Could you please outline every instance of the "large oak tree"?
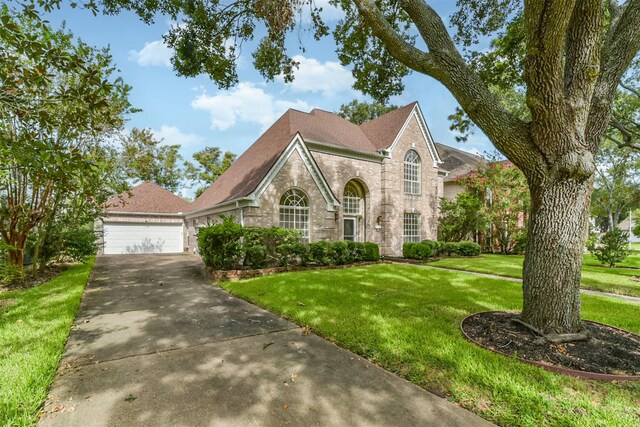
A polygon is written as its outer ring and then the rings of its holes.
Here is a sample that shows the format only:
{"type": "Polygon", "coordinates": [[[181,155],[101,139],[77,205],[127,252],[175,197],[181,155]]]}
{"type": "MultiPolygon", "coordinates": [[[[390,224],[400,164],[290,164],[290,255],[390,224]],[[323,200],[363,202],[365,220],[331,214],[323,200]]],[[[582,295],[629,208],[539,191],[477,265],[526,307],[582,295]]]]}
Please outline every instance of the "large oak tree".
{"type": "MultiPolygon", "coordinates": [[[[583,244],[586,238],[590,202],[595,172],[595,156],[611,118],[614,94],[640,47],[640,0],[524,0],[458,0],[453,20],[458,26],[457,45],[442,19],[426,0],[333,0],[346,14],[334,31],[341,63],[352,66],[356,88],[381,100],[403,89],[402,77],[412,70],[436,79],[452,93],[470,119],[486,134],[497,148],[525,173],[532,197],[527,253],[525,258],[523,320],[547,333],[566,334],[582,330],[580,315],[580,282],[583,244]],[[525,87],[527,118],[506,108],[483,76],[473,67],[458,46],[468,46],[481,37],[492,36],[520,17],[523,21],[523,83],[525,87]]],[[[268,79],[284,74],[286,80],[293,78],[296,63],[287,53],[285,39],[300,25],[307,25],[317,39],[330,32],[313,0],[238,0],[232,1],[162,0],[139,2],[127,0],[102,0],[107,12],[116,13],[122,9],[135,10],[145,21],[151,21],[157,12],[183,21],[172,28],[165,40],[176,51],[172,61],[179,74],[190,76],[206,73],[222,88],[237,83],[236,65],[238,46],[261,32],[266,33],[254,53],[254,66],[268,79]],[[299,20],[302,13],[310,13],[311,19],[299,20]]]]}

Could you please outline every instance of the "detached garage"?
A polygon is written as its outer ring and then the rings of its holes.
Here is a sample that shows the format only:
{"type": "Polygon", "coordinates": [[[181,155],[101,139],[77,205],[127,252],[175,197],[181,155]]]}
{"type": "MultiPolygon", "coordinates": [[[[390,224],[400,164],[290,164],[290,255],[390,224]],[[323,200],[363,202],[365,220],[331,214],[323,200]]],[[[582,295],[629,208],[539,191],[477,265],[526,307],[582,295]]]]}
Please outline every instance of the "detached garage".
{"type": "Polygon", "coordinates": [[[102,219],[96,223],[96,230],[99,237],[99,244],[102,254],[183,253],[185,246],[184,212],[189,207],[188,202],[152,182],[148,181],[135,187],[131,190],[113,198],[107,201],[102,219]]]}

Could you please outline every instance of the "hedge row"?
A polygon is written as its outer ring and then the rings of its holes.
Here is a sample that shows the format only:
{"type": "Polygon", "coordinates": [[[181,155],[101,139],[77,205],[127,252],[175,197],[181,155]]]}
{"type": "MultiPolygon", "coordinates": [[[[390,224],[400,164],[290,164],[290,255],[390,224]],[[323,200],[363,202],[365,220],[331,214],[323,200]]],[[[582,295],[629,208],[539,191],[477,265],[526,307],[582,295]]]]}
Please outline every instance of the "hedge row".
{"type": "Polygon", "coordinates": [[[378,244],[346,241],[328,242],[300,243],[301,235],[299,231],[273,227],[269,228],[245,227],[238,224],[230,217],[223,217],[222,222],[199,229],[198,239],[199,251],[206,265],[215,270],[230,270],[244,267],[255,269],[279,266],[314,265],[342,265],[362,261],[376,261],[380,259],[378,244]]]}
{"type": "Polygon", "coordinates": [[[453,255],[466,256],[478,256],[481,252],[481,245],[470,241],[452,242],[443,242],[437,241],[425,240],[419,243],[406,242],[403,246],[403,256],[406,258],[423,260],[428,258],[446,255],[447,256],[453,255]]]}

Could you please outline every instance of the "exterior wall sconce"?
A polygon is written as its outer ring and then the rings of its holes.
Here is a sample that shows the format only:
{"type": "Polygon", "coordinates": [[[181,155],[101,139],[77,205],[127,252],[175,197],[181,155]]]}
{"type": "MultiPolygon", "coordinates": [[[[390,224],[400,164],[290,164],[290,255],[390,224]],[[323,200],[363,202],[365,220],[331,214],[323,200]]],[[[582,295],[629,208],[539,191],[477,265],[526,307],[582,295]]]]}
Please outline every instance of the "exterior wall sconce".
{"type": "Polygon", "coordinates": [[[381,220],[382,219],[381,215],[379,215],[376,220],[376,223],[374,227],[376,231],[380,231],[382,229],[381,220]]]}

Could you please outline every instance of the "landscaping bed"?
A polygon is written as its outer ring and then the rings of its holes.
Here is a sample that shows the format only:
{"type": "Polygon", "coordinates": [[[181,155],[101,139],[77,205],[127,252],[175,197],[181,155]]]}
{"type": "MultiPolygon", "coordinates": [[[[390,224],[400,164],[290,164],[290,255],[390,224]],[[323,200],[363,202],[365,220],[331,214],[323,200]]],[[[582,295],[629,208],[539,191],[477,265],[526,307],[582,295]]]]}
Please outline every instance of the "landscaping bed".
{"type": "Polygon", "coordinates": [[[561,373],[595,379],[610,380],[640,379],[640,336],[635,334],[595,322],[586,321],[582,322],[589,334],[589,340],[558,344],[549,342],[521,324],[512,321],[519,318],[518,313],[502,312],[485,312],[472,315],[464,319],[461,326],[463,332],[469,340],[483,347],[504,355],[517,358],[561,373]],[[605,374],[607,375],[589,375],[589,373],[605,374]]]}
{"type": "Polygon", "coordinates": [[[231,270],[214,270],[210,268],[206,269],[215,282],[224,281],[235,281],[247,279],[264,276],[268,276],[280,273],[296,271],[317,270],[334,269],[347,268],[357,266],[376,264],[380,263],[380,261],[372,261],[370,262],[360,262],[343,265],[329,265],[327,266],[311,265],[304,266],[296,265],[281,267],[273,267],[258,269],[252,269],[248,268],[231,270]]]}

